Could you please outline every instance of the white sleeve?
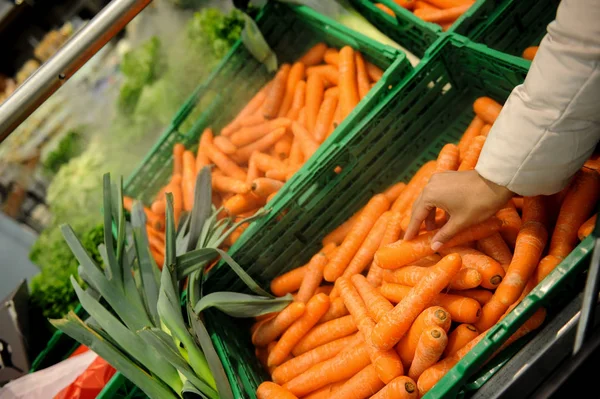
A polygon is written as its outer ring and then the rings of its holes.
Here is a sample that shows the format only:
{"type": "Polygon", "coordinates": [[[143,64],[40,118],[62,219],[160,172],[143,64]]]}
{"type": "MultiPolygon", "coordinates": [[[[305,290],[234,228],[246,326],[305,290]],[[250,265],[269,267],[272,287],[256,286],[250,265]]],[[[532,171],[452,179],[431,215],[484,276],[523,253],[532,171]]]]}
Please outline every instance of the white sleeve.
{"type": "Polygon", "coordinates": [[[486,179],[503,186],[520,195],[531,195],[550,194],[560,191],[591,154],[600,137],[600,0],[562,0],[558,10],[556,20],[549,24],[547,34],[542,41],[524,83],[513,90],[489,134],[476,167],[477,172],[486,179]]]}

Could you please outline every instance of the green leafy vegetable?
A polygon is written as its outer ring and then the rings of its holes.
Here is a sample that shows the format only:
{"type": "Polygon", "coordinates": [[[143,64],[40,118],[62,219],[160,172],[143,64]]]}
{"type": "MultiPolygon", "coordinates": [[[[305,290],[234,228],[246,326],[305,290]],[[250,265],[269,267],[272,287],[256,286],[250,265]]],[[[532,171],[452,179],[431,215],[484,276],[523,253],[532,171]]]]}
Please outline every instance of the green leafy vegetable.
{"type": "Polygon", "coordinates": [[[188,36],[194,44],[202,46],[208,45],[211,48],[214,55],[219,58],[223,57],[240,37],[245,24],[242,12],[236,9],[231,10],[228,14],[224,14],[219,10],[215,8],[205,8],[195,14],[188,25],[188,36]]]}
{"type": "Polygon", "coordinates": [[[80,154],[84,148],[83,140],[80,132],[72,130],[67,133],[61,140],[58,145],[57,148],[48,154],[44,162],[44,167],[52,173],[57,173],[59,169],[71,159],[80,154]]]}

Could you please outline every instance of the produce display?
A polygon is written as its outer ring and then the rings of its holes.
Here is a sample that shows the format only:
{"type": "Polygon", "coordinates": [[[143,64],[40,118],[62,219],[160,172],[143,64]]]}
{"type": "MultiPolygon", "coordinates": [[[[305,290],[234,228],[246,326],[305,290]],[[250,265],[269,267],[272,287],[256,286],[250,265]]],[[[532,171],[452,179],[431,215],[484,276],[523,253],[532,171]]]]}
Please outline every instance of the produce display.
{"type": "MultiPolygon", "coordinates": [[[[424,395],[483,338],[488,330],[508,313],[567,256],[590,231],[594,218],[589,219],[600,196],[600,177],[596,155],[577,173],[568,187],[556,195],[518,198],[513,199],[493,217],[461,232],[436,252],[431,247],[432,239],[438,230],[427,231],[424,224],[418,237],[408,241],[400,239],[409,222],[412,205],[432,175],[445,171],[474,169],[488,133],[502,107],[489,97],[480,97],[473,104],[475,116],[458,144],[445,144],[436,160],[425,163],[408,184],[398,183],[372,198],[363,208],[323,239],[323,247],[307,264],[277,277],[271,282],[271,291],[276,295],[292,294],[295,300],[281,312],[258,318],[251,331],[258,358],[271,375],[272,381],[263,383],[256,392],[259,399],[286,397],[293,398],[416,398],[424,395]]],[[[540,327],[547,312],[542,307],[505,342],[502,348],[540,327]]],[[[446,222],[445,212],[437,212],[435,222],[438,228],[446,222]]]]}
{"type": "MultiPolygon", "coordinates": [[[[441,26],[443,31],[448,30],[456,20],[472,6],[476,2],[473,0],[393,0],[396,4],[412,12],[416,16],[426,22],[436,23],[441,26]]],[[[395,17],[395,12],[384,4],[376,3],[376,6],[388,14],[395,17]]]]}
{"type": "MultiPolygon", "coordinates": [[[[273,197],[283,185],[311,156],[341,122],[367,94],[372,86],[384,75],[382,70],[364,59],[361,53],[346,45],[341,49],[329,48],[323,43],[318,43],[292,65],[283,64],[273,79],[258,92],[231,122],[220,131],[220,135],[214,135],[210,128],[205,130],[201,136],[196,154],[179,144],[175,145],[173,152],[174,166],[171,180],[159,193],[151,207],[146,209],[146,214],[151,224],[147,227],[154,258],[158,264],[162,264],[163,256],[165,205],[162,193],[171,191],[174,196],[175,218],[178,222],[180,212],[190,210],[193,205],[193,179],[204,166],[212,164],[213,205],[222,209],[222,216],[246,216],[251,215],[273,197]]],[[[243,224],[226,244],[231,246],[247,226],[243,224]]]]}

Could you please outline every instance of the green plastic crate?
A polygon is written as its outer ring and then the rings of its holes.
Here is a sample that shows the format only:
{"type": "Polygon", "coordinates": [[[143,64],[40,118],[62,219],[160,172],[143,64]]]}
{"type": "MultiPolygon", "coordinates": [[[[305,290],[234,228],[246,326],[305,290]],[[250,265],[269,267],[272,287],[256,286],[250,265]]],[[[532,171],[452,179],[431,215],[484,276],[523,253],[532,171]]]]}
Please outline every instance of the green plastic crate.
{"type": "Polygon", "coordinates": [[[98,394],[97,399],[144,399],[149,398],[139,388],[120,373],[118,371],[105,386],[102,391],[98,394]]]}
{"type": "MultiPolygon", "coordinates": [[[[172,149],[175,143],[181,142],[188,148],[194,148],[204,129],[211,126],[216,133],[226,125],[265,83],[274,76],[248,52],[240,40],[205,82],[201,83],[173,119],[170,125],[126,183],[124,192],[148,204],[161,187],[168,182],[172,172],[172,149]]],[[[359,119],[384,97],[391,88],[403,80],[412,70],[405,54],[391,47],[383,45],[349,29],[336,22],[317,13],[308,7],[294,6],[271,2],[258,15],[257,22],[266,40],[277,56],[279,63],[293,62],[317,42],[324,42],[331,46],[340,48],[347,44],[358,50],[371,62],[386,70],[384,76],[346,119],[359,119]]],[[[343,136],[347,131],[342,123],[321,147],[326,147],[334,138],[343,136]]]]}
{"type": "Polygon", "coordinates": [[[558,5],[561,0],[546,0],[542,1],[530,0],[503,0],[485,2],[481,7],[470,9],[459,23],[452,26],[449,31],[463,35],[479,43],[485,44],[489,47],[513,55],[520,56],[525,49],[530,46],[538,45],[546,32],[547,25],[555,18],[558,5]]]}
{"type": "MultiPolygon", "coordinates": [[[[274,206],[270,216],[280,221],[266,230],[271,239],[270,246],[262,248],[263,256],[257,259],[246,259],[243,253],[233,255],[263,287],[267,287],[272,278],[304,263],[320,248],[320,241],[324,236],[365,204],[371,196],[397,181],[407,181],[426,162],[435,158],[445,143],[457,142],[473,117],[472,104],[477,97],[487,95],[503,103],[514,87],[524,81],[529,63],[522,59],[506,55],[470,41],[460,36],[450,34],[439,39],[407,81],[393,89],[385,102],[374,108],[366,118],[352,126],[352,132],[320,155],[294,183],[295,199],[274,206]],[[293,226],[295,241],[288,241],[286,246],[280,245],[280,237],[293,226]],[[342,166],[342,173],[335,174],[334,167],[342,166]]],[[[590,238],[582,243],[548,278],[507,317],[429,394],[427,398],[454,397],[487,357],[497,348],[540,306],[548,304],[558,291],[568,289],[569,280],[586,266],[584,259],[592,246],[590,238]]],[[[239,390],[237,398],[254,398],[256,386],[268,376],[255,358],[248,331],[249,321],[230,318],[217,311],[209,311],[207,317],[208,328],[231,382],[239,390]]],[[[240,289],[231,273],[215,272],[209,275],[207,283],[210,290],[240,289]]],[[[480,386],[510,357],[508,353],[490,363],[471,385],[480,386]]],[[[256,224],[257,231],[268,224],[259,220],[256,224]]]]}

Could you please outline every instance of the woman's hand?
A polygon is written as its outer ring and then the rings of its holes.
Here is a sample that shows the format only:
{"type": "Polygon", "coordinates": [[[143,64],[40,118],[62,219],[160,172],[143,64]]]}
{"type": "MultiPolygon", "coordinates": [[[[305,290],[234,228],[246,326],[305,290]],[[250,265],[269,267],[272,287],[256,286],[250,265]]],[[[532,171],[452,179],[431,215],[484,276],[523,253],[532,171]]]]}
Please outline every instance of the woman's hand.
{"type": "Polygon", "coordinates": [[[476,170],[456,172],[454,171],[437,173],[432,176],[419,197],[415,202],[412,209],[411,220],[403,239],[409,240],[415,237],[418,233],[421,225],[424,220],[428,230],[435,230],[435,208],[443,209],[449,217],[447,222],[434,237],[432,241],[432,249],[437,250],[457,233],[492,216],[507,203],[514,194],[505,187],[496,184],[481,177],[476,170]]]}

